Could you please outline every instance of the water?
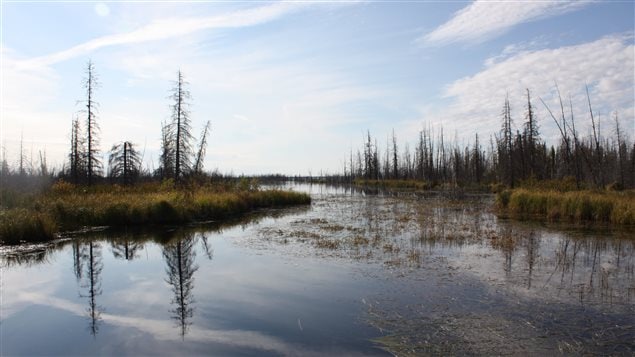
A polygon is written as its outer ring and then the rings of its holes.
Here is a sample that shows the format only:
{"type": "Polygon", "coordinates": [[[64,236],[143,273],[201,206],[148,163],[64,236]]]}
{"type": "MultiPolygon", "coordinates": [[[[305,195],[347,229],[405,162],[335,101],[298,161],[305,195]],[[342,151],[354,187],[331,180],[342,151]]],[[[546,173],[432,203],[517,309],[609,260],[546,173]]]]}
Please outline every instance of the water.
{"type": "Polygon", "coordinates": [[[221,226],[212,225],[153,230],[109,230],[76,235],[50,245],[3,248],[1,255],[0,353],[4,355],[105,354],[325,355],[448,354],[517,354],[590,353],[631,355],[635,350],[635,246],[632,232],[501,220],[491,212],[492,196],[388,195],[316,185],[291,187],[312,193],[312,206],[259,212],[243,220],[221,226]]]}

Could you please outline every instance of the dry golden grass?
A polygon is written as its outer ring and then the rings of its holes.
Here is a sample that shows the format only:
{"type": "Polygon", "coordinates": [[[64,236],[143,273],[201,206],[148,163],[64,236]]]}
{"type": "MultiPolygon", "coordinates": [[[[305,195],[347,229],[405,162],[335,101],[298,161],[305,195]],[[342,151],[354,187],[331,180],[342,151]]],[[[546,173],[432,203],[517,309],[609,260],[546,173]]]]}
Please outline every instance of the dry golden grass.
{"type": "Polygon", "coordinates": [[[405,189],[424,190],[428,190],[432,188],[432,186],[429,182],[417,180],[398,180],[394,179],[386,180],[355,179],[354,184],[358,186],[362,186],[366,187],[370,186],[377,187],[392,189],[405,189]]]}
{"type": "Polygon", "coordinates": [[[106,185],[88,188],[76,187],[67,183],[56,183],[47,193],[35,197],[28,205],[3,209],[0,214],[0,241],[11,244],[23,241],[39,241],[51,239],[57,231],[74,229],[85,226],[117,226],[155,224],[177,224],[196,221],[223,219],[243,214],[255,209],[296,204],[310,204],[310,197],[304,193],[276,190],[260,190],[213,186],[191,188],[175,190],[172,185],[149,184],[128,188],[112,185],[106,185]]]}
{"type": "Polygon", "coordinates": [[[635,191],[570,191],[566,192],[551,190],[514,189],[500,192],[497,197],[497,204],[500,211],[518,217],[533,216],[543,217],[554,221],[561,220],[579,222],[600,222],[621,225],[635,225],[635,191]]]}

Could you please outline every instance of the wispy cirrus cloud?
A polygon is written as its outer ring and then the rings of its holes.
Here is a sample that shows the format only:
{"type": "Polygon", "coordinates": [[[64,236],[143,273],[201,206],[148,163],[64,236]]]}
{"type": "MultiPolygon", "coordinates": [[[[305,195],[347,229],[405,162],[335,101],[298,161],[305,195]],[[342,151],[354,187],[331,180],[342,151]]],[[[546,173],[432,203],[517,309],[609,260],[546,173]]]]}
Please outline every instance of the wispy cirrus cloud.
{"type": "Polygon", "coordinates": [[[592,2],[591,0],[569,1],[496,1],[496,2],[477,0],[454,14],[450,20],[419,39],[422,43],[430,45],[444,45],[459,42],[474,42],[478,43],[502,33],[517,25],[524,23],[555,16],[582,8],[592,2]]]}
{"type": "MultiPolygon", "coordinates": [[[[3,104],[3,118],[7,128],[2,133],[5,138],[19,138],[21,127],[29,128],[26,137],[40,146],[46,145],[49,162],[61,165],[65,157],[67,125],[73,111],[75,99],[61,99],[60,88],[66,78],[57,73],[54,64],[91,55],[96,59],[99,74],[113,70],[127,79],[117,91],[117,96],[103,97],[113,85],[99,92],[103,119],[100,123],[103,151],[123,137],[144,146],[146,164],[152,170],[158,151],[159,121],[168,115],[165,93],[177,67],[184,70],[194,96],[193,115],[195,131],[209,118],[213,121],[213,140],[210,144],[207,167],[230,171],[239,161],[242,172],[282,172],[294,164],[297,172],[307,172],[311,165],[328,166],[333,156],[340,155],[335,145],[328,147],[334,154],[326,156],[322,145],[305,146],[318,134],[337,136],[331,140],[348,141],[347,136],[330,134],[330,128],[359,120],[359,115],[349,114],[345,106],[387,96],[386,91],[359,83],[349,72],[320,63],[314,58],[298,58],[288,39],[290,30],[283,26],[277,30],[280,35],[253,36],[247,41],[217,43],[207,39],[212,29],[229,30],[223,34],[232,39],[233,30],[249,26],[264,25],[306,10],[330,10],[348,6],[355,2],[320,4],[302,2],[279,2],[274,4],[209,16],[154,21],[128,32],[94,38],[79,45],[37,58],[27,58],[15,52],[2,67],[13,75],[4,79],[5,87],[23,88],[3,104]],[[31,106],[30,98],[38,86],[46,90],[47,96],[37,96],[41,102],[31,106]],[[287,147],[304,145],[305,149],[287,157],[287,147]],[[278,134],[293,131],[294,135],[281,140],[278,134]],[[38,125],[44,118],[50,125],[38,125]],[[311,153],[313,159],[307,162],[306,154],[311,153]],[[268,162],[273,156],[277,166],[268,162]],[[138,131],[138,126],[151,129],[138,131]],[[62,109],[53,113],[53,108],[62,109]]],[[[8,143],[9,154],[16,152],[16,140],[8,143]]]]}
{"type": "Polygon", "coordinates": [[[526,102],[526,89],[530,89],[540,122],[542,134],[549,139],[558,139],[558,132],[543,105],[537,100],[540,96],[554,110],[560,108],[555,90],[556,82],[568,106],[569,94],[581,133],[586,134],[586,127],[590,122],[585,87],[589,86],[594,111],[601,113],[602,121],[612,128],[614,123],[609,118],[614,111],[618,113],[626,132],[635,133],[635,76],[635,48],[632,34],[618,34],[578,45],[521,52],[499,61],[485,61],[486,67],[476,74],[456,80],[446,87],[443,95],[445,99],[452,101],[447,107],[427,110],[426,116],[435,118],[432,123],[441,124],[452,131],[456,130],[459,135],[477,133],[489,135],[497,132],[500,125],[500,114],[504,98],[508,93],[512,106],[512,115],[519,129],[522,125],[526,102]]]}
{"type": "Polygon", "coordinates": [[[179,37],[200,31],[212,29],[248,27],[272,21],[309,5],[307,2],[278,2],[273,4],[259,7],[239,10],[225,14],[203,17],[187,17],[160,19],[132,31],[99,37],[58,52],[30,59],[23,62],[21,66],[36,67],[46,66],[90,53],[101,48],[119,45],[125,45],[162,40],[179,37]]]}

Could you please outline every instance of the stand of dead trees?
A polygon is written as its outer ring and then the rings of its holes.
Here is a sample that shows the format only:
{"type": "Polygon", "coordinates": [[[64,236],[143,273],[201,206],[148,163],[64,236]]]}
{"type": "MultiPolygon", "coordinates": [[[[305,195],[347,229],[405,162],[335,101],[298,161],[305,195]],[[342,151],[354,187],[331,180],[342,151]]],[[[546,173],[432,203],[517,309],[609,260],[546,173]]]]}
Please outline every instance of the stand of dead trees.
{"type": "MultiPolygon", "coordinates": [[[[572,100],[564,101],[556,85],[559,107],[551,109],[543,99],[539,98],[549,117],[542,120],[552,120],[560,134],[559,141],[549,146],[542,138],[531,95],[528,89],[523,101],[524,115],[521,123],[514,123],[510,100],[506,96],[501,111],[501,128],[484,142],[477,133],[466,145],[448,141],[442,128],[425,127],[418,132],[415,145],[399,144],[394,131],[387,137],[383,152],[369,131],[363,135],[363,148],[355,152],[351,150],[344,161],[342,173],[331,177],[331,181],[350,182],[356,179],[373,180],[421,180],[432,186],[442,184],[465,187],[500,183],[512,188],[521,183],[555,180],[572,182],[577,189],[611,187],[615,189],[635,187],[635,145],[622,128],[618,114],[602,117],[595,112],[587,89],[588,118],[575,118],[572,100]],[[580,126],[590,126],[589,135],[580,134],[580,126]]],[[[108,160],[108,176],[112,182],[129,185],[140,179],[172,179],[177,185],[196,177],[204,177],[203,164],[211,128],[209,121],[205,124],[195,149],[190,116],[191,96],[183,73],[178,71],[170,93],[170,120],[161,124],[161,145],[158,169],[152,171],[142,168],[143,157],[134,143],[126,141],[113,145],[108,160]]],[[[13,170],[8,163],[3,149],[0,167],[0,182],[5,187],[14,186],[27,187],[30,177],[38,176],[33,183],[50,182],[57,176],[76,184],[91,184],[104,179],[99,145],[98,106],[95,96],[99,83],[93,62],[88,61],[83,82],[85,94],[81,109],[71,122],[70,145],[67,163],[56,173],[46,165],[46,153],[39,152],[39,165],[31,152],[31,160],[26,156],[21,139],[18,167],[13,170]]]]}
{"type": "MultiPolygon", "coordinates": [[[[134,184],[140,177],[166,179],[172,179],[179,184],[186,178],[203,175],[203,165],[209,134],[212,129],[208,120],[201,135],[199,146],[195,153],[194,149],[189,107],[191,96],[182,72],[178,71],[177,79],[171,91],[171,120],[167,123],[162,123],[161,152],[159,168],[152,173],[142,170],[143,156],[139,152],[136,145],[128,140],[113,145],[109,153],[107,176],[111,182],[127,185],[134,184]]],[[[78,114],[87,115],[83,126],[78,115],[74,117],[71,124],[70,147],[68,158],[68,166],[63,168],[60,176],[75,184],[85,184],[90,185],[104,178],[102,174],[103,169],[99,148],[99,127],[96,120],[98,104],[95,100],[95,91],[100,86],[93,62],[87,61],[86,76],[83,83],[86,93],[86,99],[81,102],[84,107],[78,114]]],[[[19,172],[23,172],[22,159],[19,172]]]]}
{"type": "Polygon", "coordinates": [[[206,124],[201,135],[200,144],[195,156],[192,142],[194,139],[192,133],[189,106],[190,106],[191,95],[187,88],[188,84],[185,80],[182,72],[178,70],[177,79],[174,84],[170,98],[174,101],[171,107],[171,122],[162,124],[160,167],[154,174],[163,179],[173,179],[177,183],[181,183],[185,177],[202,174],[203,164],[207,143],[207,138],[211,129],[209,121],[206,124]]]}
{"type": "Polygon", "coordinates": [[[600,118],[594,111],[587,91],[589,118],[592,133],[584,138],[576,128],[571,99],[566,106],[559,93],[560,112],[556,115],[541,98],[540,100],[561,133],[560,143],[548,146],[541,136],[530,92],[527,89],[523,122],[519,129],[515,130],[509,98],[505,98],[501,114],[501,130],[490,137],[487,149],[483,148],[480,137],[476,133],[473,142],[466,145],[448,142],[441,127],[436,133],[431,127],[425,128],[418,133],[418,139],[413,151],[406,142],[400,151],[394,130],[383,154],[369,132],[365,133],[363,150],[357,150],[356,155],[351,151],[343,166],[343,174],[338,175],[340,180],[351,181],[356,179],[373,180],[422,180],[434,185],[444,183],[459,186],[469,186],[499,183],[512,187],[522,183],[550,180],[571,180],[577,188],[604,188],[608,186],[614,189],[635,188],[635,146],[621,128],[618,115],[614,114],[609,123],[605,118],[600,126],[600,118]],[[601,126],[609,126],[610,130],[600,131],[601,126]]]}

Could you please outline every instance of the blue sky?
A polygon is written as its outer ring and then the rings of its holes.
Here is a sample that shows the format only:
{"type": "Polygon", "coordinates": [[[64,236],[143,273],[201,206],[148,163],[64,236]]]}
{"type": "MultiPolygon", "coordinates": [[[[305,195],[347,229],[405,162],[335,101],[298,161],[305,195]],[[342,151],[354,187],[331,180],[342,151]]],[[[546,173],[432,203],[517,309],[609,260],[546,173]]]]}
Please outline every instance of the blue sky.
{"type": "Polygon", "coordinates": [[[39,2],[2,1],[2,112],[1,141],[10,162],[17,162],[19,141],[22,134],[28,158],[45,149],[49,163],[60,168],[67,154],[71,120],[81,108],[76,102],[84,97],[81,84],[87,59],[93,59],[102,84],[97,93],[102,152],[106,153],[113,143],[128,139],[144,149],[147,168],[157,168],[161,121],[170,118],[168,94],[178,68],[184,72],[192,94],[192,123],[196,137],[208,119],[213,124],[204,167],[224,172],[305,174],[340,170],[349,149],[359,147],[366,129],[376,136],[383,151],[387,135],[394,129],[400,141],[413,141],[422,127],[442,128],[449,139],[467,144],[477,131],[485,139],[498,130],[505,93],[509,93],[516,125],[522,126],[525,87],[533,92],[543,135],[550,141],[557,139],[556,129],[537,97],[555,107],[555,82],[565,97],[571,96],[582,131],[589,120],[584,94],[586,83],[606,131],[612,128],[611,117],[616,111],[631,141],[635,136],[634,2],[580,1],[432,2],[325,1],[315,2],[39,2]]]}

